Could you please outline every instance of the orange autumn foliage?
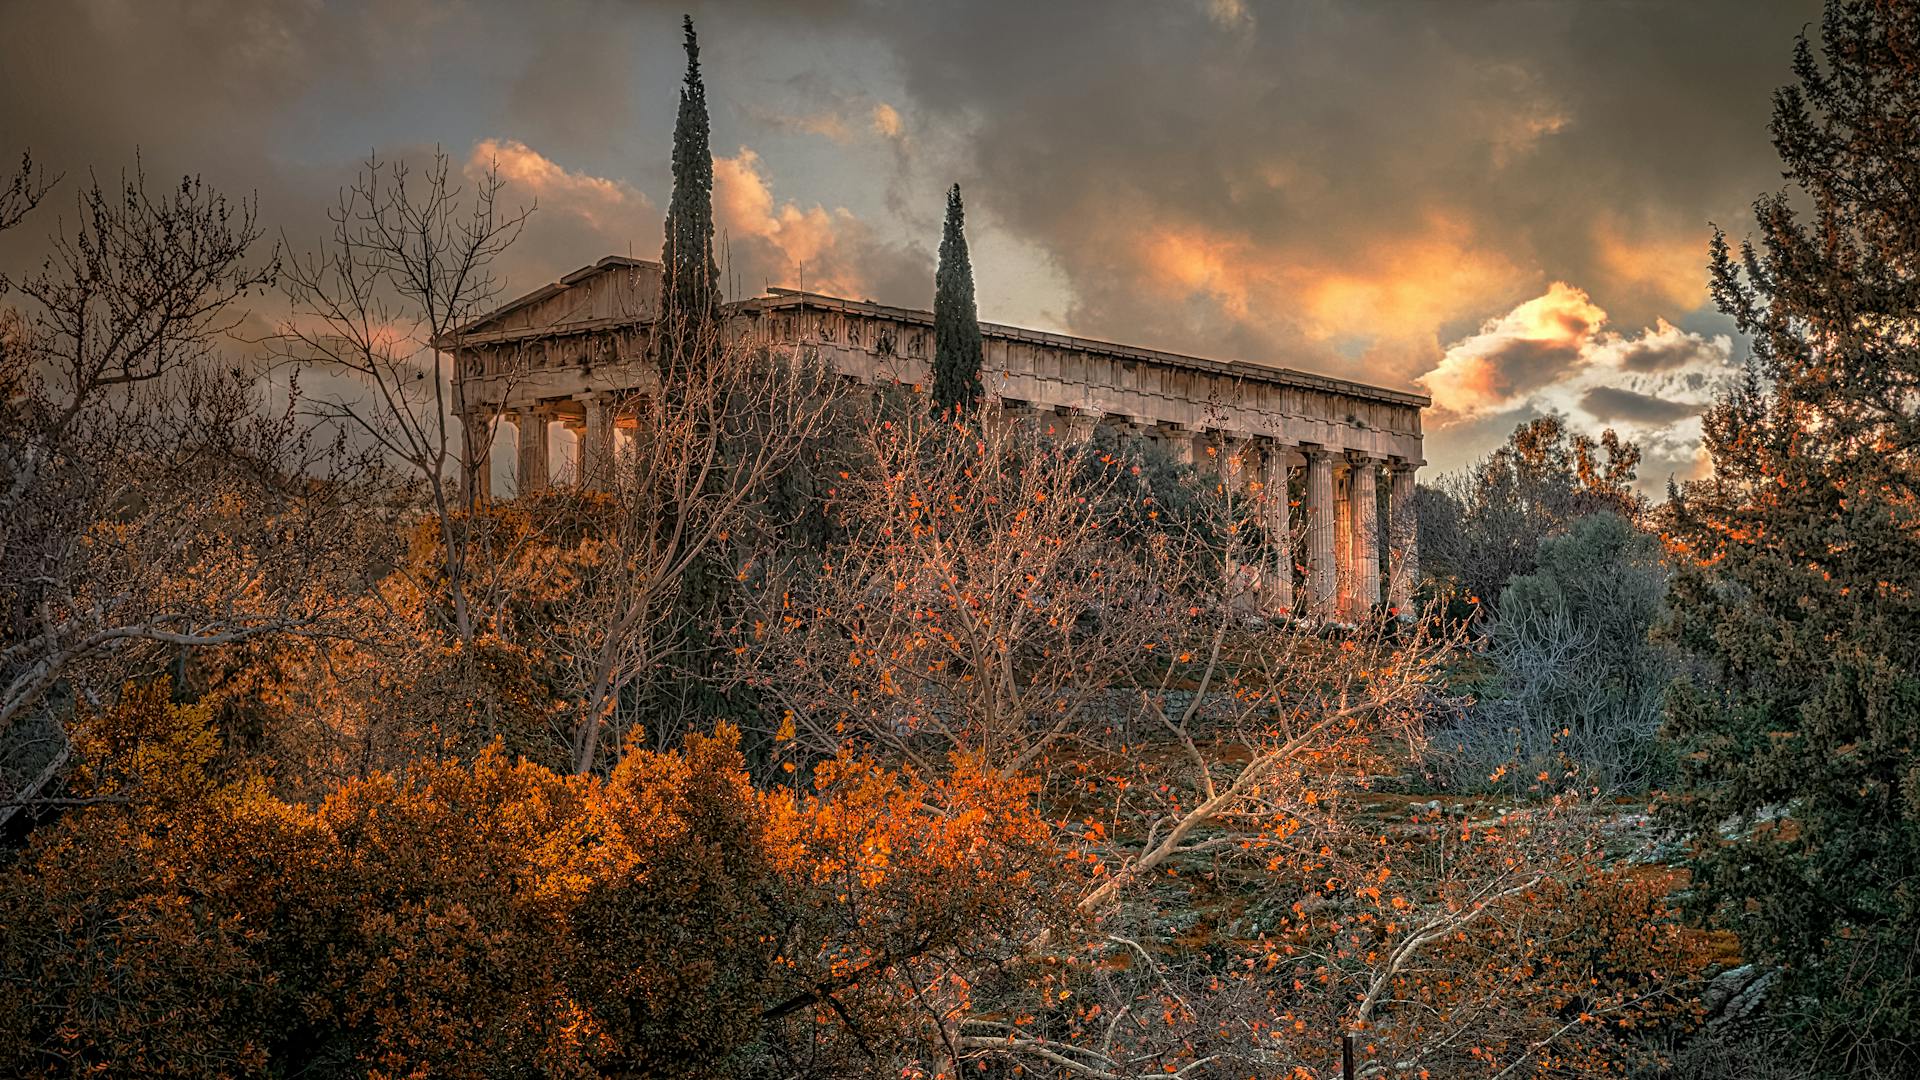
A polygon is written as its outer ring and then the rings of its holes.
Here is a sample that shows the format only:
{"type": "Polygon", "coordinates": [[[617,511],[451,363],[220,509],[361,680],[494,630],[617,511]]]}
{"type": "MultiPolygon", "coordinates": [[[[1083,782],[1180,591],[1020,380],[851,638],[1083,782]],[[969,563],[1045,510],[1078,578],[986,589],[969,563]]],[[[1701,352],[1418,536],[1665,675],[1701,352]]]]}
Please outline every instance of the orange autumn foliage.
{"type": "MultiPolygon", "coordinates": [[[[607,778],[566,776],[489,751],[470,765],[434,760],[337,786],[318,806],[284,802],[247,774],[215,771],[204,708],[170,704],[164,689],[135,689],[86,728],[90,759],[81,787],[106,800],[41,829],[0,883],[0,1070],[9,1074],[470,1076],[707,1075],[767,1029],[803,1044],[831,998],[883,999],[905,971],[933,971],[942,956],[1021,908],[1043,831],[1017,786],[968,782],[964,768],[937,784],[849,759],[823,768],[814,792],[756,791],[746,777],[734,730],[690,738],[683,752],[630,754],[607,778]]],[[[884,1012],[863,1009],[859,1039],[883,1038],[884,1012]]]]}

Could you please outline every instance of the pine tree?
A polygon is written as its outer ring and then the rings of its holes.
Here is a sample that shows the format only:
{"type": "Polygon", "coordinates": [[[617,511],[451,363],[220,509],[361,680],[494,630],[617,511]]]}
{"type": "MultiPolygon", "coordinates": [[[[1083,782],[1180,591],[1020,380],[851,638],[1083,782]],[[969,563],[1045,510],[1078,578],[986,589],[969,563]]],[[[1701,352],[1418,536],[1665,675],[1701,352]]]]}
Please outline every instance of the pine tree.
{"type": "Polygon", "coordinates": [[[713,253],[714,221],[712,203],[713,172],[709,119],[699,61],[698,43],[690,15],[683,22],[687,67],[680,94],[672,154],[673,186],[664,229],[662,314],[671,334],[690,325],[697,326],[712,318],[719,304],[718,275],[713,253]]]}
{"type": "Polygon", "coordinates": [[[1771,133],[1794,190],[1762,197],[1755,205],[1759,236],[1734,251],[1718,232],[1712,246],[1712,295],[1753,343],[1749,374],[1707,414],[1704,438],[1716,473],[1675,496],[1673,536],[1685,566],[1673,593],[1676,635],[1711,662],[1712,680],[1672,692],[1668,725],[1683,751],[1688,790],[1674,812],[1697,840],[1696,884],[1741,936],[1747,956],[1784,967],[1779,995],[1836,1073],[1873,1068],[1920,1076],[1920,1070],[1920,780],[1920,418],[1920,199],[1920,8],[1884,0],[1830,0],[1818,50],[1802,35],[1794,54],[1795,83],[1775,92],[1771,133]]]}
{"type": "Polygon", "coordinates": [[[933,365],[933,406],[936,416],[973,407],[983,395],[980,373],[983,360],[983,343],[978,321],[972,272],[964,231],[964,209],[957,183],[948,192],[946,216],[936,275],[934,308],[935,350],[933,365]]]}

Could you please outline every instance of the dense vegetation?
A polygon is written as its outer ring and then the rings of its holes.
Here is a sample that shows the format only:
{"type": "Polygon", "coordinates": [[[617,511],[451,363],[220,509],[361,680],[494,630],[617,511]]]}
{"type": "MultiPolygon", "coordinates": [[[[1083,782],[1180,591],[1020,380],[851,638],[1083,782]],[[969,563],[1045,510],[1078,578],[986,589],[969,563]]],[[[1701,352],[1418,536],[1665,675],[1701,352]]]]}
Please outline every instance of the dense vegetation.
{"type": "Polygon", "coordinates": [[[1688,798],[1674,815],[1694,835],[1704,897],[1736,927],[1753,954],[1781,965],[1797,1025],[1835,1063],[1911,1075],[1920,1062],[1920,789],[1920,439],[1920,358],[1914,336],[1920,301],[1920,62],[1920,11],[1908,4],[1832,4],[1818,46],[1803,37],[1795,53],[1796,84],[1777,92],[1771,131],[1793,191],[1763,197],[1755,206],[1760,236],[1735,250],[1716,235],[1712,269],[1715,300],[1752,339],[1752,367],[1706,419],[1714,476],[1675,497],[1673,535],[1685,569],[1675,587],[1676,638],[1711,663],[1714,679],[1677,686],[1668,713],[1687,766],[1688,798]]]}
{"type": "MultiPolygon", "coordinates": [[[[1545,418],[1523,425],[1481,465],[1420,492],[1421,608],[1372,618],[1259,617],[1244,590],[1276,498],[1222,445],[1197,469],[1108,430],[1083,435],[1003,414],[984,396],[956,189],[941,267],[943,383],[858,399],[814,357],[732,347],[716,329],[707,119],[691,25],[666,243],[670,306],[656,350],[668,391],[628,403],[634,424],[601,484],[487,499],[439,349],[497,294],[488,267],[525,217],[496,211],[497,177],[462,196],[438,160],[422,176],[370,159],[320,253],[264,252],[251,210],[201,186],[88,188],[42,273],[7,282],[0,343],[0,1070],[20,1076],[1333,1076],[1348,1034],[1362,1077],[1912,1075],[1919,702],[1914,328],[1919,17],[1900,4],[1836,2],[1777,102],[1774,138],[1805,201],[1763,199],[1759,247],[1714,249],[1715,296],[1753,340],[1754,368],[1708,418],[1715,474],[1652,507],[1634,490],[1637,448],[1545,418]],[[273,360],[354,391],[263,399],[218,351],[246,296],[277,282],[288,306],[273,360]]],[[[0,193],[0,229],[29,220],[52,183],[28,161],[0,193]]]]}

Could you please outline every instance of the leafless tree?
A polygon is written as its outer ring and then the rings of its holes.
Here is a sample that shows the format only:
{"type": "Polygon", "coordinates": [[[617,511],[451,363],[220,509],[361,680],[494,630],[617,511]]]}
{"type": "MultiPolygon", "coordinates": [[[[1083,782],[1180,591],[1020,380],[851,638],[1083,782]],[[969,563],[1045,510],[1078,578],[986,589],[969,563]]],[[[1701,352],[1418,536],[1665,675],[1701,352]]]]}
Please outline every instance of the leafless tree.
{"type": "MultiPolygon", "coordinates": [[[[132,668],[162,651],[225,644],[274,633],[336,633],[333,580],[364,556],[364,545],[345,538],[361,515],[341,510],[367,475],[366,466],[281,413],[263,412],[245,376],[216,362],[218,342],[242,318],[241,300],[272,282],[277,259],[251,257],[261,236],[252,202],[233,203],[192,177],[156,197],[137,170],[115,189],[92,184],[77,195],[78,223],[55,237],[41,269],[15,284],[26,306],[0,315],[0,556],[0,735],[33,716],[42,749],[0,811],[2,820],[57,779],[68,753],[64,730],[50,699],[98,701],[132,668]]],[[[39,197],[35,181],[14,181],[8,215],[16,218],[39,197]]]]}
{"type": "MultiPolygon", "coordinates": [[[[1464,821],[1435,808],[1378,815],[1375,782],[1423,745],[1428,718],[1455,708],[1442,689],[1445,668],[1464,648],[1463,627],[1437,618],[1263,617],[1253,606],[1271,497],[1230,461],[1208,460],[1189,478],[1199,487],[1180,522],[1165,521],[1130,483],[1137,461],[1059,429],[994,413],[974,427],[932,421],[910,407],[876,415],[837,490],[835,519],[841,530],[819,572],[771,591],[751,633],[761,679],[780,707],[772,737],[788,760],[801,765],[852,744],[930,777],[979,761],[1006,777],[1038,776],[1048,808],[1066,814],[1056,838],[1080,871],[1029,884],[1061,909],[1056,928],[973,959],[949,958],[950,982],[899,988],[938,1039],[925,1053],[952,1070],[998,1062],[1065,1076],[1320,1075],[1343,1030],[1362,1031],[1362,1071],[1375,1077],[1454,1069],[1474,1048],[1513,1068],[1570,1036],[1552,1010],[1565,1001],[1566,971],[1543,960],[1513,967],[1477,945],[1525,937],[1544,952],[1571,931],[1540,916],[1538,895],[1587,874],[1596,832],[1580,802],[1543,802],[1464,821]],[[1251,913],[1188,944],[1198,906],[1251,913]]],[[[1636,993],[1592,996],[1589,1014],[1640,1008],[1636,993]]]]}
{"type": "Polygon", "coordinates": [[[476,631],[469,562],[473,552],[470,526],[479,496],[475,473],[488,467],[486,453],[498,416],[476,417],[464,400],[464,380],[452,365],[452,350],[460,330],[494,304],[501,287],[492,262],[516,240],[531,209],[506,210],[499,201],[504,182],[491,165],[465,192],[444,153],[438,152],[418,175],[404,162],[369,157],[330,213],[331,233],[317,250],[292,259],[281,277],[292,311],[275,342],[279,358],[296,366],[348,377],[347,388],[314,402],[314,411],[364,437],[408,471],[440,533],[439,582],[418,583],[459,642],[471,642],[476,631]],[[485,430],[467,429],[478,419],[485,430]]]}
{"type": "MultiPolygon", "coordinates": [[[[23,152],[21,162],[16,172],[0,190],[0,232],[14,227],[32,211],[59,180],[58,176],[49,179],[35,163],[30,152],[23,152]]],[[[7,283],[4,275],[0,275],[0,292],[4,292],[7,283]]]]}
{"type": "MultiPolygon", "coordinates": [[[[683,582],[698,560],[739,561],[745,557],[731,540],[750,526],[776,536],[786,523],[772,518],[768,495],[777,477],[808,447],[822,440],[846,399],[846,382],[810,352],[756,348],[731,339],[721,324],[695,328],[697,362],[681,365],[656,392],[634,395],[624,407],[633,437],[617,451],[598,572],[570,598],[554,645],[575,670],[579,711],[570,740],[574,770],[587,773],[599,763],[604,735],[624,690],[650,671],[673,666],[677,642],[687,640],[689,612],[676,603],[683,582]]],[[[735,573],[743,579],[751,568],[740,566],[735,573]]]]}
{"type": "Polygon", "coordinates": [[[852,465],[837,482],[829,513],[844,534],[821,567],[769,591],[752,629],[765,684],[788,716],[790,751],[803,757],[830,754],[849,739],[867,742],[933,772],[951,748],[981,754],[1007,773],[1022,771],[1061,740],[1111,724],[1112,679],[1174,648],[1186,621],[1181,559],[1131,549],[1131,540],[1166,549],[1173,538],[1131,535],[1112,505],[1118,461],[1091,462],[1081,441],[1004,419],[967,427],[915,416],[909,406],[876,411],[860,425],[852,465]]]}

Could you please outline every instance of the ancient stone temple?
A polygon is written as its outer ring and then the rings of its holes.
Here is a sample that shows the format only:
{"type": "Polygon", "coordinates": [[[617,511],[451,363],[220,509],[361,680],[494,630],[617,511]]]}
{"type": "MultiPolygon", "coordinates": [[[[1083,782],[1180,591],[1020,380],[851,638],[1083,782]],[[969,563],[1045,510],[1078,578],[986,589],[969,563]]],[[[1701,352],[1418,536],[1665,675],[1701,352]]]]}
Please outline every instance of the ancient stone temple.
{"type": "MultiPolygon", "coordinates": [[[[1273,551],[1273,566],[1304,566],[1298,598],[1293,573],[1269,573],[1263,591],[1269,607],[1357,614],[1384,602],[1405,611],[1417,563],[1411,496],[1422,455],[1421,395],[1274,366],[1218,361],[983,322],[985,389],[1006,410],[1059,414],[1067,426],[1120,425],[1163,443],[1183,461],[1215,461],[1226,476],[1261,479],[1269,491],[1286,491],[1294,469],[1302,472],[1302,500],[1269,499],[1270,533],[1301,549],[1273,551]],[[1384,484],[1385,522],[1378,501],[1384,484]]],[[[452,340],[463,420],[471,432],[486,432],[496,418],[512,426],[516,491],[531,491],[553,482],[551,424],[571,432],[575,458],[566,481],[592,484],[612,457],[622,400],[657,386],[659,375],[649,358],[650,332],[659,309],[661,266],[614,255],[504,306],[464,327],[452,340]]],[[[926,383],[934,344],[931,312],[778,288],[725,306],[726,333],[737,342],[816,349],[844,375],[866,382],[926,383]]]]}

